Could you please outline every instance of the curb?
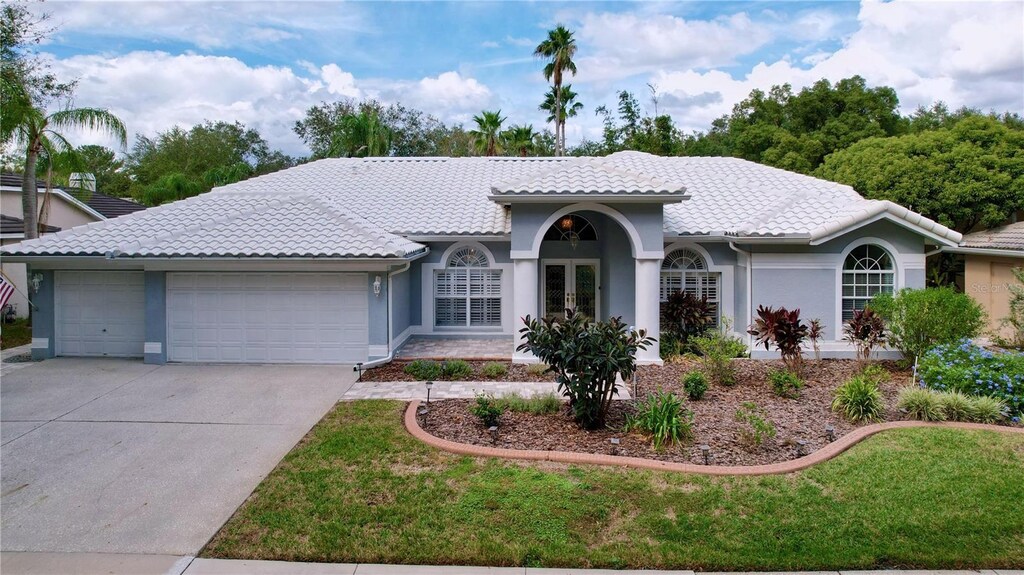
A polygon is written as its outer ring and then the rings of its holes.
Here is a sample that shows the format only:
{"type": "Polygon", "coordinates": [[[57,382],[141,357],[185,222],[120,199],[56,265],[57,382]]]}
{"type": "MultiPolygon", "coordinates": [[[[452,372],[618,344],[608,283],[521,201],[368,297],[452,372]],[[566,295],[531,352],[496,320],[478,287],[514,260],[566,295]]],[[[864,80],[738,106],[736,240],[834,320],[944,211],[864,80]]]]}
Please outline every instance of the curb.
{"type": "Polygon", "coordinates": [[[416,417],[417,410],[421,402],[416,399],[408,404],[404,417],[405,427],[413,437],[437,449],[463,455],[537,461],[614,466],[719,476],[751,476],[789,473],[802,470],[835,457],[861,441],[879,432],[896,429],[932,427],[958,429],[992,431],[1024,435],[1024,428],[972,423],[950,422],[895,421],[869,425],[858,428],[824,447],[806,456],[784,462],[762,465],[734,466],[704,465],[663,461],[632,457],[560,451],[503,449],[455,442],[431,435],[419,426],[416,417]]]}

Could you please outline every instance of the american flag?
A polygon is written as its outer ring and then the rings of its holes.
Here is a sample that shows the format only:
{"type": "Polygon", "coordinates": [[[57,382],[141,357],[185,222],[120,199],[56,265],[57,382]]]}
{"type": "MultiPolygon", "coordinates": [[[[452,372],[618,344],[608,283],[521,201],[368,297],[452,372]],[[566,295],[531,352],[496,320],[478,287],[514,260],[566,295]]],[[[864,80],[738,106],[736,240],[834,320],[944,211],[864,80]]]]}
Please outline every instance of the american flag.
{"type": "Polygon", "coordinates": [[[0,308],[4,308],[12,296],[15,290],[14,285],[4,275],[0,274],[0,308]]]}

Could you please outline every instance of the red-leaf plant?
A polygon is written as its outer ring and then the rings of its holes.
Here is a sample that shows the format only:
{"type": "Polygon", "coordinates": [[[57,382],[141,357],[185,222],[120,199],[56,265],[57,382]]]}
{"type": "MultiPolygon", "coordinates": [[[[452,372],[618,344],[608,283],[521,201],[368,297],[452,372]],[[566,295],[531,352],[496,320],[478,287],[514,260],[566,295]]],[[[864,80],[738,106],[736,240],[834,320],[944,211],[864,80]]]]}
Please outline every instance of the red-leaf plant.
{"type": "Polygon", "coordinates": [[[844,324],[844,339],[851,342],[856,346],[858,360],[868,360],[874,347],[885,346],[886,340],[885,323],[881,316],[877,315],[869,307],[862,310],[855,310],[852,318],[844,324]]]}
{"type": "Polygon", "coordinates": [[[775,308],[771,307],[759,306],[757,312],[758,317],[750,327],[747,332],[756,337],[755,345],[763,345],[767,351],[773,345],[778,349],[782,358],[788,369],[798,374],[801,372],[802,345],[808,335],[808,326],[801,321],[799,308],[792,310],[788,310],[784,307],[775,308]]]}

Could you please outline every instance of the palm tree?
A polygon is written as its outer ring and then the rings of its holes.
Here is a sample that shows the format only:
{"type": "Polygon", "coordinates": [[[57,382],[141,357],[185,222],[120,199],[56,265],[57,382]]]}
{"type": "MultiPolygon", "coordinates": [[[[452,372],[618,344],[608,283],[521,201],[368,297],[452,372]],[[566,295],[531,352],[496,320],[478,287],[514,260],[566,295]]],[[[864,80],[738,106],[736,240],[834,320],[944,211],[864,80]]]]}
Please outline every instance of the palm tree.
{"type": "Polygon", "coordinates": [[[559,143],[557,135],[561,134],[561,146],[563,155],[565,150],[564,136],[565,132],[565,124],[567,117],[575,117],[584,107],[582,103],[575,101],[578,94],[573,91],[570,83],[558,89],[553,87],[545,96],[544,102],[539,106],[540,110],[548,112],[547,121],[556,123],[556,156],[559,143]],[[556,120],[556,112],[558,108],[562,109],[556,120]]]}
{"type": "Polygon", "coordinates": [[[513,152],[522,157],[528,156],[534,150],[534,142],[536,135],[532,125],[515,125],[501,133],[502,144],[505,149],[513,152]]]}
{"type": "Polygon", "coordinates": [[[24,146],[26,156],[22,192],[23,215],[25,228],[24,233],[26,239],[38,237],[39,228],[37,192],[37,166],[40,156],[44,157],[49,164],[55,155],[74,151],[74,147],[60,131],[84,129],[104,132],[114,137],[123,149],[127,144],[127,131],[121,120],[107,110],[95,108],[68,108],[48,114],[34,106],[23,112],[13,132],[13,140],[17,146],[24,146]]]}
{"type": "Polygon", "coordinates": [[[499,136],[503,122],[508,118],[502,117],[499,109],[497,112],[487,111],[482,111],[480,115],[474,116],[473,119],[477,126],[477,130],[472,130],[468,133],[472,136],[477,152],[487,156],[494,156],[501,152],[499,144],[499,136]]]}
{"type": "Polygon", "coordinates": [[[393,131],[383,122],[375,111],[364,111],[357,114],[346,115],[342,118],[332,137],[331,145],[328,151],[328,157],[366,157],[385,156],[391,153],[393,138],[393,131]]]}
{"type": "MultiPolygon", "coordinates": [[[[548,38],[541,42],[535,50],[534,56],[551,59],[545,66],[543,72],[546,80],[553,81],[555,92],[554,110],[562,110],[562,105],[560,89],[562,85],[563,73],[568,70],[574,76],[578,70],[572,59],[576,52],[577,48],[573,33],[562,25],[558,25],[555,29],[548,31],[548,38]]],[[[559,138],[559,128],[556,124],[556,155],[564,155],[564,132],[559,138]]],[[[561,115],[555,113],[556,117],[561,115]]]]}

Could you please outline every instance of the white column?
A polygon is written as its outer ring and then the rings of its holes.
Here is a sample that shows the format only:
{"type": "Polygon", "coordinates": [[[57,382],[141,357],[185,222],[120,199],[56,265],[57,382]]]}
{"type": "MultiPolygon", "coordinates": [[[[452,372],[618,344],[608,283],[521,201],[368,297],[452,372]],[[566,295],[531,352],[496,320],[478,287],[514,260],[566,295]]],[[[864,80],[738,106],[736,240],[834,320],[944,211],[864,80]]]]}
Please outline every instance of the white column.
{"type": "MultiPolygon", "coordinates": [[[[538,305],[539,301],[538,290],[538,259],[534,258],[514,260],[513,319],[514,347],[518,347],[524,341],[519,331],[524,326],[522,319],[528,315],[534,318],[538,317],[538,305]]],[[[513,351],[513,363],[534,363],[538,360],[532,353],[513,351]]]]}
{"type": "MultiPolygon", "coordinates": [[[[660,304],[659,291],[661,259],[635,259],[635,324],[638,329],[645,329],[649,337],[660,338],[660,304]]],[[[661,364],[658,341],[644,350],[640,350],[637,355],[638,364],[661,364]]]]}

